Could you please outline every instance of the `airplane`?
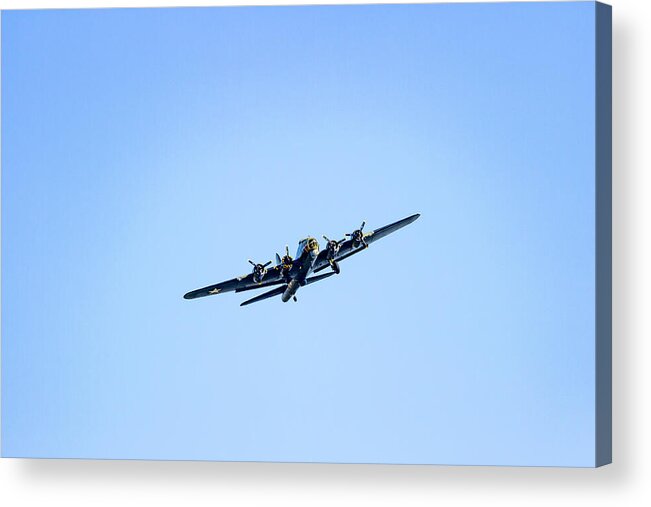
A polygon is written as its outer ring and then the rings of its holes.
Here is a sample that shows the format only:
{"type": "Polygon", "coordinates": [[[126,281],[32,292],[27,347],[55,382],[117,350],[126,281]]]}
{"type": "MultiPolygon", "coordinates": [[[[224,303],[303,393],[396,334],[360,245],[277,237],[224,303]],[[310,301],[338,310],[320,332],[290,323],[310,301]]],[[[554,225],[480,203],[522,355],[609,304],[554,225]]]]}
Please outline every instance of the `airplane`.
{"type": "Polygon", "coordinates": [[[269,291],[242,302],[241,307],[279,295],[284,303],[292,299],[297,302],[296,293],[299,288],[325,279],[341,272],[339,262],[368,248],[370,244],[410,224],[419,218],[420,214],[414,214],[408,217],[367,233],[363,232],[365,222],[357,229],[340,240],[330,240],[324,234],[323,238],[326,242],[325,249],[321,250],[318,242],[313,236],[300,240],[295,258],[291,258],[288,245],[283,257],[276,253],[276,266],[270,267],[272,261],[262,264],[247,260],[254,267],[250,274],[191,291],[183,295],[184,299],[192,299],[229,292],[240,292],[273,286],[278,286],[269,291]],[[324,274],[309,276],[320,272],[328,268],[332,270],[324,274]]]}

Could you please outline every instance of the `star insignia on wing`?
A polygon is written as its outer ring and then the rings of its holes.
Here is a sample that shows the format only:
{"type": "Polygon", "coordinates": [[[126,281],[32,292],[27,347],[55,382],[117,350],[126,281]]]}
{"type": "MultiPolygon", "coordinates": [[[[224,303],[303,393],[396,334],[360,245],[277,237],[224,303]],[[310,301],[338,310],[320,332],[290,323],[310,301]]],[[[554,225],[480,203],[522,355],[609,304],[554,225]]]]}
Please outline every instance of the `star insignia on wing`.
{"type": "Polygon", "coordinates": [[[208,293],[212,295],[214,294],[218,294],[221,290],[222,289],[216,288],[211,290],[208,293]]]}

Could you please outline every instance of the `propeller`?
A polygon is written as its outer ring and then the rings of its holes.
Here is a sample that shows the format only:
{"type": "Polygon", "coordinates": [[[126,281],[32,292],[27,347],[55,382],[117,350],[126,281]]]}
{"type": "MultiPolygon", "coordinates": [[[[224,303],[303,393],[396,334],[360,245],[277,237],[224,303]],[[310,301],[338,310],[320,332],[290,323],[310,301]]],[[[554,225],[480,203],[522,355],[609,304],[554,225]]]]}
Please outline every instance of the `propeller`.
{"type": "Polygon", "coordinates": [[[277,252],[276,255],[276,262],[277,266],[280,266],[283,276],[287,277],[293,262],[293,258],[289,255],[289,247],[290,246],[286,245],[285,250],[285,254],[282,258],[277,252]]]}
{"type": "Polygon", "coordinates": [[[259,284],[267,271],[266,267],[273,263],[270,261],[264,264],[258,263],[254,263],[252,260],[248,259],[248,261],[253,267],[253,281],[259,284]]]}
{"type": "Polygon", "coordinates": [[[334,272],[339,275],[340,269],[338,264],[335,259],[335,257],[340,249],[341,245],[345,240],[345,238],[339,241],[331,240],[324,235],[323,237],[327,243],[327,259],[334,272]]]}
{"type": "Polygon", "coordinates": [[[285,248],[285,254],[281,257],[277,252],[276,255],[276,264],[279,265],[286,265],[291,264],[293,260],[289,253],[289,247],[287,244],[285,248]]]}
{"type": "Polygon", "coordinates": [[[336,255],[341,245],[345,240],[346,239],[343,239],[338,241],[334,240],[330,240],[329,238],[324,235],[323,236],[324,239],[327,243],[328,255],[332,256],[336,255]]]}
{"type": "Polygon", "coordinates": [[[353,241],[354,246],[358,246],[360,244],[364,245],[365,248],[367,245],[364,239],[363,229],[365,225],[365,221],[363,221],[359,229],[356,230],[351,233],[346,233],[345,236],[350,237],[353,241]]]}
{"type": "MultiPolygon", "coordinates": [[[[289,247],[290,246],[286,245],[285,250],[285,255],[279,260],[281,260],[281,264],[285,265],[289,265],[293,262],[293,258],[290,255],[289,251],[289,247]]],[[[277,258],[281,258],[278,256],[277,254],[277,258]]]]}

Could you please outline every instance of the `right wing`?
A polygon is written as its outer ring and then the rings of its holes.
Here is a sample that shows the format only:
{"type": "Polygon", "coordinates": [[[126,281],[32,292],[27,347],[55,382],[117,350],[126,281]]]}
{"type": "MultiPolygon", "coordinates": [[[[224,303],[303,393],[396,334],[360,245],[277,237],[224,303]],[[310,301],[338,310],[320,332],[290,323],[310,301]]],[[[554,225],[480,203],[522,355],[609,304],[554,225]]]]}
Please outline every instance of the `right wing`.
{"type": "Polygon", "coordinates": [[[280,284],[285,282],[281,272],[281,266],[276,266],[268,269],[260,282],[254,282],[252,272],[250,274],[198,289],[189,292],[184,295],[184,299],[192,299],[234,291],[238,292],[280,284]]]}
{"type": "Polygon", "coordinates": [[[410,224],[416,220],[421,216],[417,213],[388,225],[379,228],[364,235],[365,241],[369,244],[390,234],[410,224]]]}
{"type": "MultiPolygon", "coordinates": [[[[410,224],[419,218],[421,214],[415,214],[408,217],[365,234],[364,239],[367,245],[392,233],[410,224]]],[[[352,239],[347,239],[342,243],[338,252],[334,259],[335,261],[339,262],[366,249],[366,247],[360,245],[355,247],[352,239]]],[[[314,263],[314,272],[316,273],[330,266],[327,257],[327,250],[322,250],[314,263]]]]}

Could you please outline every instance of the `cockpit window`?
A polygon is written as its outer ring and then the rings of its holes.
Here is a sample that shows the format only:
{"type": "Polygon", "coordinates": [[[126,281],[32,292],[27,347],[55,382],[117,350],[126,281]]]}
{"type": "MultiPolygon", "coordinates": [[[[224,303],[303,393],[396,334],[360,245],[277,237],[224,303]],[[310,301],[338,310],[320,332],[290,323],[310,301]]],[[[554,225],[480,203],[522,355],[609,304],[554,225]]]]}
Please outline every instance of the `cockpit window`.
{"type": "Polygon", "coordinates": [[[315,251],[318,252],[319,248],[319,246],[318,241],[314,238],[309,238],[307,245],[307,249],[311,251],[315,251]]]}
{"type": "Polygon", "coordinates": [[[301,256],[304,251],[312,251],[319,252],[319,243],[315,238],[309,237],[300,241],[299,244],[296,256],[297,258],[301,256]]]}

